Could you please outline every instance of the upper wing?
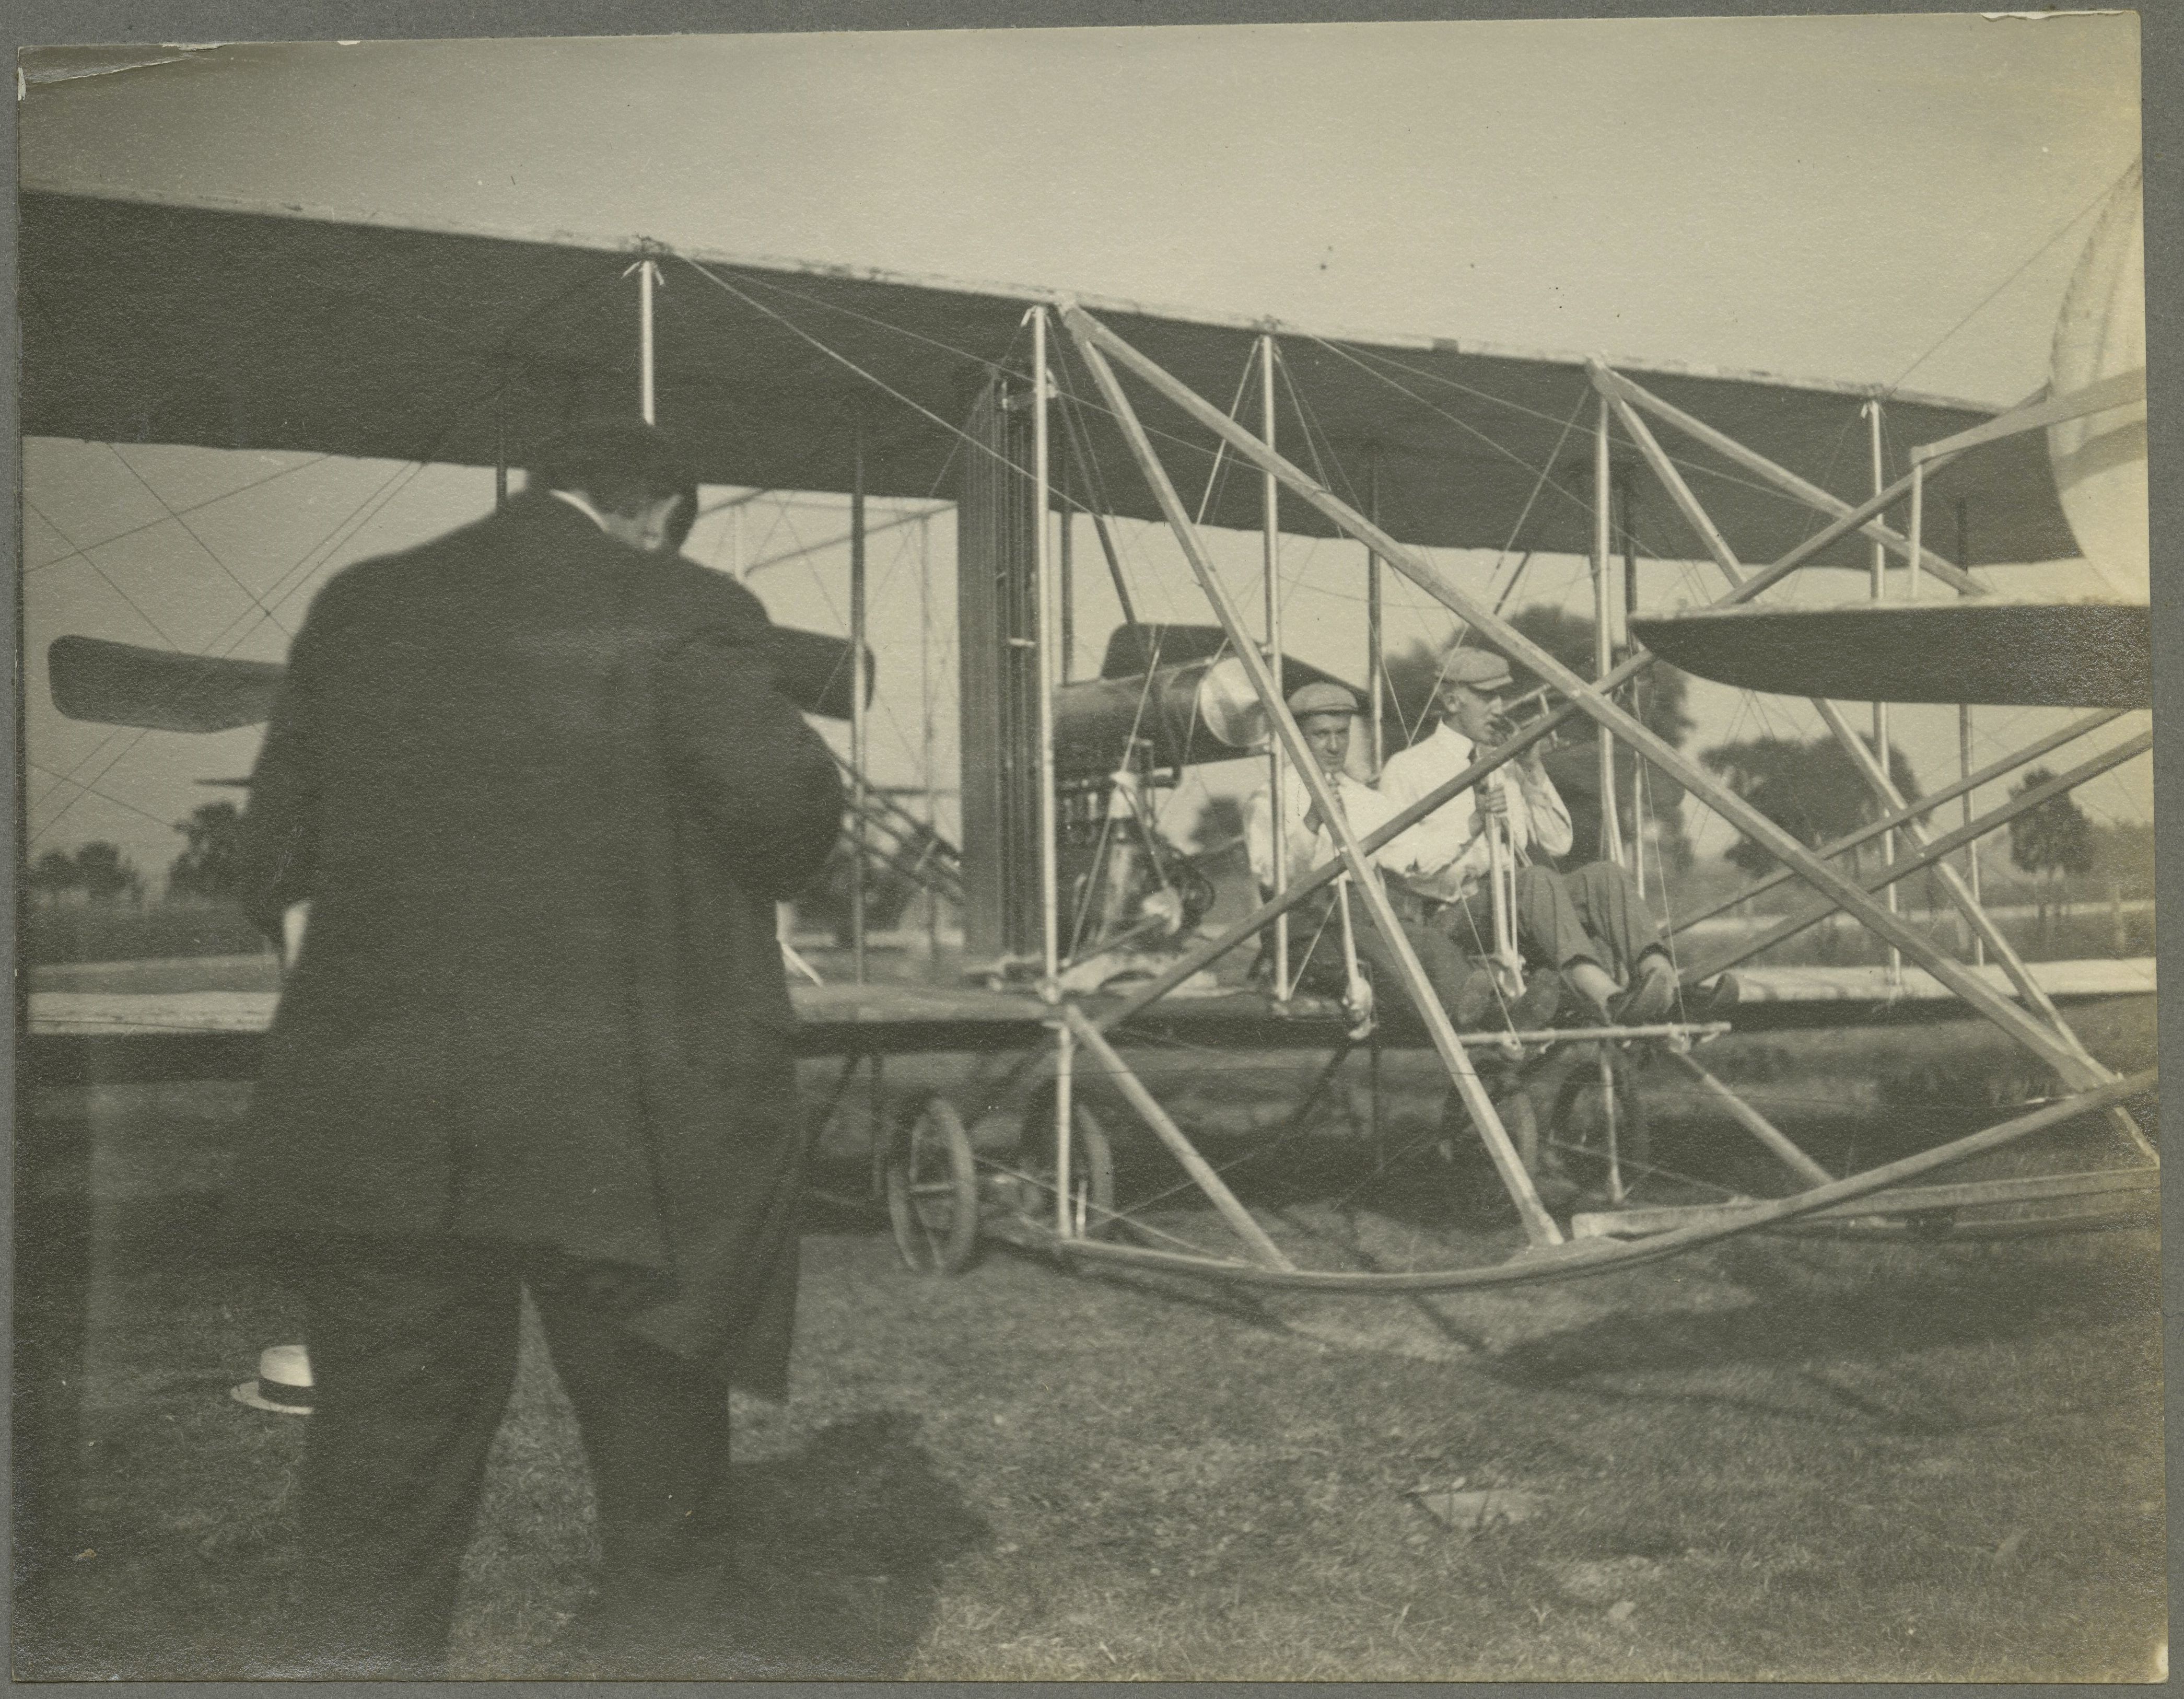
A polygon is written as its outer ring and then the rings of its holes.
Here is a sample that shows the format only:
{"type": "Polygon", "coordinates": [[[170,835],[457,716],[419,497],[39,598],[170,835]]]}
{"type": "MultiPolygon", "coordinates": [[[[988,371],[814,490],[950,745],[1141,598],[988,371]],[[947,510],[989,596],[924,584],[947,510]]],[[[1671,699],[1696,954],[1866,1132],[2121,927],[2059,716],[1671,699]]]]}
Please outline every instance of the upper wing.
{"type": "MultiPolygon", "coordinates": [[[[24,429],[31,434],[493,465],[504,441],[518,457],[571,415],[627,406],[637,391],[632,242],[422,230],[265,204],[230,209],[36,191],[20,197],[24,429]]],[[[873,495],[925,498],[952,487],[970,397],[994,366],[1027,365],[1022,315],[1039,292],[972,287],[861,270],[750,264],[701,253],[665,260],[671,307],[656,315],[660,415],[693,448],[709,483],[846,492],[853,479],[852,416],[864,419],[866,487],[873,495]]],[[[1580,359],[1434,338],[1370,337],[1162,311],[1086,298],[1114,329],[1204,395],[1234,393],[1259,334],[1275,331],[1297,404],[1279,444],[1352,499],[1377,487],[1380,520],[1399,538],[1424,545],[1583,552],[1590,547],[1590,384],[1580,359]]],[[[1624,366],[1663,398],[1847,499],[1864,496],[1853,455],[1836,454],[1865,396],[1854,386],[1624,366]]],[[[2075,554],[2039,440],[2018,437],[1947,468],[1928,487],[1936,512],[1965,499],[1982,560],[2035,560],[2075,554]]],[[[1686,456],[1695,490],[1742,559],[1772,560],[1811,533],[1811,510],[1700,452],[1686,456]]],[[[1111,513],[1157,519],[1153,500],[1098,407],[1086,404],[1057,433],[1056,478],[1075,499],[1111,513]]],[[[1184,493],[1195,499],[1212,473],[1212,447],[1150,396],[1144,414],[1184,493]]],[[[1903,442],[1930,441],[1981,421],[1992,409],[1901,394],[1889,400],[1891,431],[1903,442]]],[[[1257,479],[1216,479],[1206,521],[1246,529],[1260,523],[1257,479]]],[[[1699,554],[1666,500],[1653,499],[1639,515],[1649,554],[1699,554]]],[[[1332,536],[1329,523],[1300,504],[1284,504],[1285,529],[1332,536]]],[[[1847,539],[1822,561],[1862,565],[1866,545],[1847,539]]],[[[1064,388],[1092,393],[1062,353],[1064,388]]]]}

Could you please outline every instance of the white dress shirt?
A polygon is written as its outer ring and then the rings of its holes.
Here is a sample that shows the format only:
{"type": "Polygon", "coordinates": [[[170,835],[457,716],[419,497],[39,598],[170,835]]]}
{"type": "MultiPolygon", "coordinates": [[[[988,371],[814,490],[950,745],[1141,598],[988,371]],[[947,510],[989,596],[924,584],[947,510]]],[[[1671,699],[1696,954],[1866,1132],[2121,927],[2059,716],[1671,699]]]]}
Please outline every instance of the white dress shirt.
{"type": "MultiPolygon", "coordinates": [[[[1456,902],[1472,894],[1489,870],[1490,850],[1479,822],[1474,792],[1453,799],[1396,839],[1387,865],[1396,869],[1412,889],[1441,902],[1456,902]]],[[[1506,765],[1480,783],[1501,787],[1507,799],[1511,840],[1520,853],[1533,848],[1550,858],[1566,855],[1574,841],[1570,816],[1553,783],[1542,772],[1534,775],[1520,759],[1506,765]]],[[[1445,721],[1430,737],[1388,759],[1379,787],[1390,816],[1406,809],[1469,766],[1475,758],[1474,742],[1445,721]]]]}
{"type": "MultiPolygon", "coordinates": [[[[1286,820],[1287,883],[1295,883],[1338,854],[1334,838],[1323,822],[1316,831],[1306,831],[1303,820],[1313,806],[1311,792],[1301,774],[1286,773],[1283,788],[1286,820]]],[[[1246,816],[1246,840],[1252,872],[1261,887],[1271,889],[1274,883],[1274,859],[1270,787],[1262,787],[1250,798],[1246,816]]],[[[1334,780],[1344,816],[1356,835],[1362,837],[1390,819],[1395,811],[1379,793],[1344,772],[1334,780]]],[[[1384,866],[1394,866],[1393,854],[1409,834],[1406,833],[1373,855],[1373,861],[1384,866]]]]}

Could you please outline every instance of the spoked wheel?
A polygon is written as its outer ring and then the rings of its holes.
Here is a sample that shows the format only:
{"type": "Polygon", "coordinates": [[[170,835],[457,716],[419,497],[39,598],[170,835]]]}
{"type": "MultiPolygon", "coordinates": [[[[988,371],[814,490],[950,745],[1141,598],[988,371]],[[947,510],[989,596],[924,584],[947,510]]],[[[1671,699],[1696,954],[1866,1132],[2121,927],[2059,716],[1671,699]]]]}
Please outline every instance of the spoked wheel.
{"type": "Polygon", "coordinates": [[[1594,1047],[1596,1055],[1578,1056],[1560,1084],[1548,1130],[1548,1153],[1574,1184],[1618,1198],[1635,1178],[1645,1176],[1651,1157],[1650,1135],[1635,1061],[1620,1047],[1605,1043],[1594,1047]]]}
{"type": "MultiPolygon", "coordinates": [[[[1069,1159],[1067,1217],[1072,1236],[1094,1239],[1112,1237],[1117,1226],[1115,1177],[1112,1144],[1096,1114],[1081,1098],[1072,1098],[1069,1159]]],[[[1034,1092],[1025,1111],[1013,1173],[1012,1198],[1019,1215],[1035,1226],[1051,1231],[1056,1227],[1056,1147],[1055,1100],[1051,1084],[1034,1092]]]]}
{"type": "Polygon", "coordinates": [[[905,1265],[918,1273],[953,1274],[967,1267],[976,1252],[979,1210],[978,1182],[971,1141],[959,1114],[945,1097],[930,1094],[913,1102],[894,1125],[884,1169],[884,1191],[894,1240],[905,1265]]]}

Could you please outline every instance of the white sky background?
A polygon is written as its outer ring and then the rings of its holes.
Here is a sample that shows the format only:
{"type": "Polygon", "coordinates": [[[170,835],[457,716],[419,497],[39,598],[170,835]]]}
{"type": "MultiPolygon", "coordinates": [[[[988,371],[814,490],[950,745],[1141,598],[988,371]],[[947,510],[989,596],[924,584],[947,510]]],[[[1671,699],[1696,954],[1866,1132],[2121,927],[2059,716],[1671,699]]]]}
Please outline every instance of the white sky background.
{"type": "MultiPolygon", "coordinates": [[[[677,245],[1079,290],[1206,310],[1912,387],[2003,405],[2043,382],[2051,325],[2094,204],[2138,151],[2137,29],[2129,15],[2028,21],[1936,17],[1373,25],[312,46],[220,51],[187,64],[31,87],[21,109],[22,174],[31,187],[293,201],[440,226],[656,236],[677,245]]],[[[157,873],[181,845],[168,823],[212,794],[190,781],[247,772],[258,737],[120,733],[61,721],[46,698],[43,648],[64,631],[277,660],[324,571],[463,523],[491,503],[490,473],[455,469],[319,461],[171,522],[164,518],[309,457],[33,441],[25,453],[25,654],[32,853],[108,837],[157,873]],[[288,594],[270,625],[257,619],[240,582],[288,594]],[[392,490],[360,530],[343,522],[392,490]]],[[[920,777],[920,526],[874,538],[872,620],[881,663],[872,766],[884,783],[920,777]]],[[[1363,674],[1362,557],[1354,544],[1291,542],[1291,651],[1355,680],[1363,674]]],[[[836,510],[760,504],[700,528],[691,552],[727,566],[842,534],[836,510]]],[[[953,528],[944,515],[927,536],[938,781],[954,782],[953,528]]],[[[846,549],[762,570],[753,582],[783,623],[845,630],[846,549]]],[[[1134,591],[1146,617],[1206,617],[1166,538],[1126,524],[1134,591]]],[[[1699,686],[1694,748],[1761,729],[1809,732],[1807,710],[1699,686]]],[[[1088,526],[1077,540],[1078,674],[1093,669],[1117,610],[1088,526]]],[[[1954,769],[1954,710],[1899,707],[1897,732],[1930,785],[1954,769]]],[[[2081,793],[2095,813],[2147,817],[2144,761],[2081,793]]],[[[1392,580],[1389,637],[1448,631],[1446,616],[1392,580]]],[[[1646,606],[1717,593],[1690,569],[1641,565],[1646,606]]],[[[1981,714],[1984,752],[2023,740],[2053,716],[1994,709],[1981,714]]],[[[1514,605],[1577,593],[1578,564],[1543,557],[1514,605]]],[[[2019,568],[1998,581],[2013,592],[2075,593],[2076,574],[2019,568]]],[[[1248,596],[1256,541],[1223,538],[1223,561],[1248,596]]],[[[1799,593],[1822,601],[1862,593],[1851,574],[1817,573],[1799,593]]]]}

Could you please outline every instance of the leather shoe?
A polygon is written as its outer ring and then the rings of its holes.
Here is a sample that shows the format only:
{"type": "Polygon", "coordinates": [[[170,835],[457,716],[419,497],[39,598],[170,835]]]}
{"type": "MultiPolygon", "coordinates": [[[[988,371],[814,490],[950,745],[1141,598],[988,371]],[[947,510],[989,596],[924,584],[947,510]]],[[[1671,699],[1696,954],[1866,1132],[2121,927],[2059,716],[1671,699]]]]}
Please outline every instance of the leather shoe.
{"type": "Polygon", "coordinates": [[[1490,966],[1478,965],[1464,980],[1457,994],[1455,1006],[1448,1011],[1451,1023],[1459,1033],[1475,1033],[1485,1029],[1496,1012],[1498,1000],[1494,972],[1490,966]]]}
{"type": "Polygon", "coordinates": [[[1656,952],[1643,958],[1638,983],[1626,992],[1613,1011],[1618,1024],[1636,1026],[1655,1024],[1668,1020],[1675,1010],[1679,984],[1674,967],[1666,956],[1656,952]]]}
{"type": "Polygon", "coordinates": [[[1543,968],[1533,972],[1524,993],[1510,1011],[1514,1028],[1521,1033],[1550,1028],[1563,1004],[1563,985],[1559,975],[1543,968]]]}

